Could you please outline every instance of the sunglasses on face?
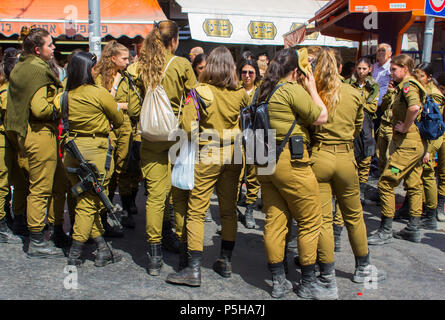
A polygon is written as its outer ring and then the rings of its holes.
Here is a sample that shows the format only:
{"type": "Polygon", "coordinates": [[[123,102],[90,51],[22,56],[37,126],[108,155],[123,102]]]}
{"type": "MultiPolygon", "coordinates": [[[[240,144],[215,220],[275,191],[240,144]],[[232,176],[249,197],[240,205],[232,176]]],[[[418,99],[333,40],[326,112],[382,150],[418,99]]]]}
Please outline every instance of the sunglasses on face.
{"type": "Polygon", "coordinates": [[[254,71],[250,71],[245,70],[241,71],[242,76],[243,75],[245,75],[249,74],[249,76],[252,76],[256,73],[254,71]]]}

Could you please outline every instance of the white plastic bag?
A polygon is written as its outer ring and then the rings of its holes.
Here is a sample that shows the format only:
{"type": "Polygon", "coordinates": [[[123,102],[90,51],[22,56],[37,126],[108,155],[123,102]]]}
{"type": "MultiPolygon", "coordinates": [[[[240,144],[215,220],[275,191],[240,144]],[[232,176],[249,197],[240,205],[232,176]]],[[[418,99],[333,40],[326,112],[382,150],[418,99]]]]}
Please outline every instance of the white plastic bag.
{"type": "Polygon", "coordinates": [[[194,187],[194,174],[195,156],[197,147],[195,143],[190,141],[186,140],[180,148],[179,156],[177,158],[171,173],[171,181],[172,185],[180,189],[187,190],[192,190],[194,187]]]}
{"type": "MultiPolygon", "coordinates": [[[[152,142],[163,141],[168,141],[168,137],[171,131],[177,129],[178,125],[178,121],[172,109],[170,101],[162,85],[160,84],[155,88],[148,88],[143,102],[140,117],[140,132],[142,137],[147,140],[152,142]]],[[[168,67],[175,57],[173,57],[165,67],[164,76],[168,68],[168,67]]]]}

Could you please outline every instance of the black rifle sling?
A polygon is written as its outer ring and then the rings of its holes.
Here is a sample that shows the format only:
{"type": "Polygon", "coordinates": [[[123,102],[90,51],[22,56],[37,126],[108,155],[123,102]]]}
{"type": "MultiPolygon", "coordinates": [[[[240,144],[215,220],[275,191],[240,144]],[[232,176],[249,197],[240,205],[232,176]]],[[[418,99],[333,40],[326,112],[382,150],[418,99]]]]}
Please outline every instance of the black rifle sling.
{"type": "MultiPolygon", "coordinates": [[[[298,117],[296,115],[291,127],[287,133],[284,139],[277,150],[276,155],[276,162],[278,162],[280,156],[284,148],[284,147],[289,139],[292,132],[296,125],[298,117]]],[[[278,88],[279,88],[285,84],[286,83],[281,83],[275,87],[269,96],[266,102],[267,103],[268,103],[272,96],[278,88]]]]}
{"type": "Polygon", "coordinates": [[[68,133],[69,129],[68,114],[68,91],[65,91],[62,95],[61,105],[62,113],[63,129],[65,134],[68,133]]]}

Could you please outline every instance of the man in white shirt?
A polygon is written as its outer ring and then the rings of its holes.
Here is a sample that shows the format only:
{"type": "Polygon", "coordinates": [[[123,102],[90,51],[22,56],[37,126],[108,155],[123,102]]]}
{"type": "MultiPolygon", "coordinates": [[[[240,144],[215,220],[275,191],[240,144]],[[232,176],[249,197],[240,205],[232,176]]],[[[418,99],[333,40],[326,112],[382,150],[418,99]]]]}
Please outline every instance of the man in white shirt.
{"type": "Polygon", "coordinates": [[[390,45],[385,43],[380,43],[376,54],[376,58],[377,62],[373,65],[372,76],[380,86],[379,96],[379,100],[378,105],[380,106],[383,96],[387,93],[388,85],[391,80],[390,71],[390,66],[392,53],[392,49],[390,45]]]}

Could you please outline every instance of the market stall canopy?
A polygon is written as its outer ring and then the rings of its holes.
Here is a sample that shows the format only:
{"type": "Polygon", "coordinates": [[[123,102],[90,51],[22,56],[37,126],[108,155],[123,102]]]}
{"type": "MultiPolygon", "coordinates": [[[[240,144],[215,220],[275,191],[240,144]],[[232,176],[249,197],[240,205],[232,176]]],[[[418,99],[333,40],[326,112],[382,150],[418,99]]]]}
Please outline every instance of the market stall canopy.
{"type": "MultiPolygon", "coordinates": [[[[298,27],[314,16],[315,12],[325,5],[329,1],[303,0],[282,0],[273,2],[269,0],[242,1],[237,0],[175,0],[182,8],[182,12],[187,13],[192,37],[195,40],[220,43],[266,45],[283,45],[282,35],[298,27]]],[[[316,32],[301,45],[322,45],[355,47],[352,42],[323,36],[316,32]]]]}
{"type": "MultiPolygon", "coordinates": [[[[57,37],[61,35],[66,35],[70,37],[77,35],[88,37],[88,0],[1,0],[0,13],[0,33],[8,37],[20,33],[22,26],[32,26],[46,28],[52,36],[57,37]]],[[[156,0],[134,0],[130,1],[114,0],[101,0],[101,26],[102,36],[110,35],[116,38],[122,36],[126,36],[132,38],[139,35],[144,36],[150,32],[153,26],[153,22],[167,19],[156,0]]]]}

